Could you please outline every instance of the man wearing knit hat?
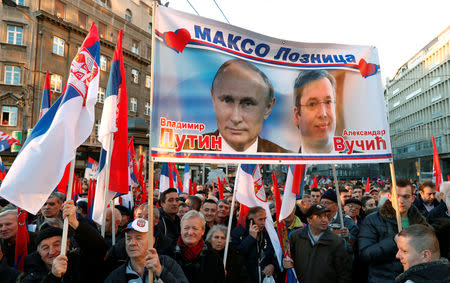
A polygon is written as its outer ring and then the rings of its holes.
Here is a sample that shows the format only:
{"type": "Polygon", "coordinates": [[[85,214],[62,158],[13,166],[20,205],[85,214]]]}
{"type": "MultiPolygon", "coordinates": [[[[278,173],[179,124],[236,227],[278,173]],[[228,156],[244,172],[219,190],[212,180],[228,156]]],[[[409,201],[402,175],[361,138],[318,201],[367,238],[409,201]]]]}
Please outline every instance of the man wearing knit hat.
{"type": "MultiPolygon", "coordinates": [[[[63,218],[68,217],[69,229],[74,233],[74,238],[79,245],[78,249],[71,251],[67,251],[65,256],[61,254],[62,238],[63,230],[58,227],[48,226],[40,231],[36,237],[37,251],[27,256],[25,268],[25,276],[21,282],[86,282],[101,281],[103,276],[101,267],[107,250],[106,244],[97,231],[90,225],[85,222],[79,222],[76,217],[76,209],[72,200],[64,202],[62,213],[63,218]]],[[[68,239],[67,248],[71,244],[68,239]]]]}
{"type": "Polygon", "coordinates": [[[338,234],[346,240],[350,240],[350,243],[354,243],[356,242],[359,230],[353,220],[348,216],[344,214],[343,216],[344,220],[344,227],[341,227],[340,222],[340,216],[338,212],[337,196],[335,191],[333,189],[329,189],[322,195],[320,203],[328,209],[329,211],[328,215],[330,220],[329,224],[329,228],[334,232],[338,234]]]}

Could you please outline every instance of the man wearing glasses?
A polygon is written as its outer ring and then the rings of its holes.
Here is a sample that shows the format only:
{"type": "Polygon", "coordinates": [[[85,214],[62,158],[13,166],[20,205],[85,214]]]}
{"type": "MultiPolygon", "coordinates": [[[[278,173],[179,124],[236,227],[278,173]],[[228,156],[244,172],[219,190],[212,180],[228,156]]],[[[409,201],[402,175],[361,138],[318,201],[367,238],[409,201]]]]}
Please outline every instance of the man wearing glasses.
{"type": "Polygon", "coordinates": [[[300,72],[295,81],[294,90],[294,120],[295,124],[300,131],[301,148],[298,152],[307,153],[328,153],[333,151],[333,138],[336,128],[336,80],[330,73],[325,70],[306,70],[300,72]]]}

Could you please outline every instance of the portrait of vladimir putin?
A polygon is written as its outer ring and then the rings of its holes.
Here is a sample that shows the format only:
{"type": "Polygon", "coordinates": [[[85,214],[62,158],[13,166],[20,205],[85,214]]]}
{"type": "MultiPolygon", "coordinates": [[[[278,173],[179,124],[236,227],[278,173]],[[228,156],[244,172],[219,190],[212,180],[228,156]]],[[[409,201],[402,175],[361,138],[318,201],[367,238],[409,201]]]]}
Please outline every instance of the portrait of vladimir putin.
{"type": "Polygon", "coordinates": [[[222,137],[222,152],[244,152],[248,153],[265,152],[273,152],[280,153],[287,152],[287,150],[259,136],[262,129],[264,120],[268,119],[276,102],[272,85],[270,81],[265,74],[252,64],[240,59],[233,59],[223,63],[216,73],[211,88],[211,96],[214,109],[216,116],[216,120],[218,129],[214,132],[205,135],[213,135],[222,137]]]}
{"type": "Polygon", "coordinates": [[[295,81],[294,88],[294,108],[293,113],[295,126],[299,129],[301,145],[299,152],[304,153],[330,153],[333,149],[333,139],[336,128],[336,80],[327,70],[306,70],[300,72],[295,81]]]}

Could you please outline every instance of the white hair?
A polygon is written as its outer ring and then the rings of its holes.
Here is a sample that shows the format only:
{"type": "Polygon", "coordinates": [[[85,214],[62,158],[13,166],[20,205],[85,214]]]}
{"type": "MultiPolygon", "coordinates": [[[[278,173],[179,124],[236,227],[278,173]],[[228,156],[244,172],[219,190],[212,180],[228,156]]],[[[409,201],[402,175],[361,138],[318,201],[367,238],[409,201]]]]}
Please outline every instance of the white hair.
{"type": "Polygon", "coordinates": [[[184,215],[181,220],[181,225],[184,224],[182,223],[188,219],[194,218],[198,218],[202,221],[201,222],[204,229],[205,227],[206,222],[204,216],[199,212],[195,210],[191,210],[184,214],[184,215]]]}

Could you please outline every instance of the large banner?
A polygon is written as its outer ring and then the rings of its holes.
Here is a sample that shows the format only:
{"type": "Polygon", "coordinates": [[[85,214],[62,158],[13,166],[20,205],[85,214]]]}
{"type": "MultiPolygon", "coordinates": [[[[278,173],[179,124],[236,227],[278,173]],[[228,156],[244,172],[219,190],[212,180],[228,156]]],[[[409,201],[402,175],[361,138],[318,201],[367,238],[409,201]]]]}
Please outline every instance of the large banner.
{"type": "Polygon", "coordinates": [[[392,156],[377,51],[375,47],[334,44],[292,42],[269,37],[233,26],[159,6],[156,11],[154,58],[152,129],[152,155],[155,161],[172,162],[257,163],[289,164],[300,163],[348,163],[391,162],[392,156]]]}

